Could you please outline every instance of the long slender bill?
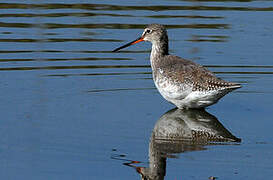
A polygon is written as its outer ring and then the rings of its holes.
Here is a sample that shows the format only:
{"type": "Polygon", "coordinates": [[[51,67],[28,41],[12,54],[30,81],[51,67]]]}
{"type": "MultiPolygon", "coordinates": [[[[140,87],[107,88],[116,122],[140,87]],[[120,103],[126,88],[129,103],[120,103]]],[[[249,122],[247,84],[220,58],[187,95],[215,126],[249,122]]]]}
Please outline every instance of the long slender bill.
{"type": "Polygon", "coordinates": [[[118,48],[117,48],[111,52],[116,52],[120,50],[121,49],[125,48],[131,45],[138,43],[142,41],[144,41],[143,37],[141,37],[137,38],[137,39],[122,46],[118,48]]]}

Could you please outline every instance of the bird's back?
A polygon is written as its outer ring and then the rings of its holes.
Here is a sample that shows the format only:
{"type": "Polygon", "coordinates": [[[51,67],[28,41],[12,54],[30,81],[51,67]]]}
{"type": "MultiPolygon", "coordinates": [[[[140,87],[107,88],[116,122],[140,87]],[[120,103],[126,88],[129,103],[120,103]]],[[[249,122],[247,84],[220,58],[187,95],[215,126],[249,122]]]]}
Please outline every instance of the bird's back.
{"type": "Polygon", "coordinates": [[[240,84],[225,81],[219,78],[218,78],[211,72],[206,68],[198,64],[188,60],[180,58],[181,57],[171,55],[167,55],[162,58],[162,59],[156,68],[157,73],[161,73],[161,75],[177,83],[181,83],[186,84],[192,86],[194,92],[195,91],[206,91],[215,90],[228,89],[232,89],[241,88],[240,84]]]}

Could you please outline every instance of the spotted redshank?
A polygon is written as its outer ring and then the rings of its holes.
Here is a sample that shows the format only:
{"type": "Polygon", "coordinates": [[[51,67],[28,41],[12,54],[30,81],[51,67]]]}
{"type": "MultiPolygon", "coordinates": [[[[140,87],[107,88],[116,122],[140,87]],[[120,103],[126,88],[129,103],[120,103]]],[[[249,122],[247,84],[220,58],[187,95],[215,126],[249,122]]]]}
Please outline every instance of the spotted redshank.
{"type": "Polygon", "coordinates": [[[140,42],[143,41],[150,41],[152,44],[152,48],[150,57],[150,61],[152,69],[154,83],[161,95],[168,101],[176,105],[179,109],[188,108],[203,108],[209,106],[218,102],[218,100],[228,93],[236,89],[242,87],[237,83],[228,82],[216,77],[214,74],[201,65],[174,55],[170,55],[168,51],[168,37],[167,32],[164,26],[159,24],[149,24],[144,30],[141,37],[112,51],[114,52],[140,42]]]}

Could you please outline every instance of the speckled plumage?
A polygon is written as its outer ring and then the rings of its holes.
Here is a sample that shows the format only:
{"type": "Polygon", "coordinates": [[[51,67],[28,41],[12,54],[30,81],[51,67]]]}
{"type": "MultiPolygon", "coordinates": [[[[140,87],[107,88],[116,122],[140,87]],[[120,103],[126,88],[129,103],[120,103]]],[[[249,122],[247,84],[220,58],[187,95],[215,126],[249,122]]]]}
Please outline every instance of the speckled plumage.
{"type": "Polygon", "coordinates": [[[162,57],[160,62],[153,62],[153,78],[156,86],[163,97],[170,102],[174,104],[179,108],[200,108],[215,104],[218,100],[229,92],[241,86],[239,84],[227,82],[223,80],[218,78],[212,73],[205,68],[193,62],[183,59],[179,57],[170,55],[165,55],[167,56],[162,57]]]}
{"type": "Polygon", "coordinates": [[[169,55],[168,48],[168,38],[166,29],[161,24],[150,24],[145,29],[141,37],[135,41],[116,49],[115,51],[141,41],[150,41],[152,44],[152,49],[150,58],[154,82],[161,95],[168,101],[174,104],[180,109],[187,108],[203,108],[218,102],[219,99],[233,90],[241,87],[240,84],[228,82],[216,77],[213,73],[200,65],[188,60],[173,55],[169,55]]]}

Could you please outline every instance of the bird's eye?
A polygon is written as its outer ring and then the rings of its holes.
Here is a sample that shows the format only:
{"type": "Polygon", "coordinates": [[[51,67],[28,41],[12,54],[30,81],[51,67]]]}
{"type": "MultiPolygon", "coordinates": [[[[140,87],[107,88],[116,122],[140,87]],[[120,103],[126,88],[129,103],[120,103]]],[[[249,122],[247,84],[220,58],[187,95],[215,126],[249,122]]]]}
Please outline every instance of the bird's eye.
{"type": "Polygon", "coordinates": [[[147,33],[151,33],[153,31],[149,29],[146,30],[147,33]]]}

